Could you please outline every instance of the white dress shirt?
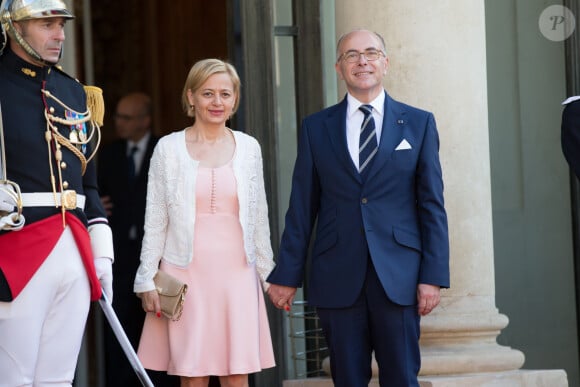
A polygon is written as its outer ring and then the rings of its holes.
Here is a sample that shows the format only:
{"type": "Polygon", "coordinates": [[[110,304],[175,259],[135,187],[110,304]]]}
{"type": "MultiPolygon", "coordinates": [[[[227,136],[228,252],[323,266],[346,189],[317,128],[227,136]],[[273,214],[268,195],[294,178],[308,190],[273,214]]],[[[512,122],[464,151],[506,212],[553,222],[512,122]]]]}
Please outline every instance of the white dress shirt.
{"type": "Polygon", "coordinates": [[[146,152],[147,146],[151,134],[149,131],[146,135],[137,142],[135,142],[128,140],[127,143],[127,147],[126,151],[127,157],[129,157],[133,148],[136,147],[136,150],[133,156],[135,168],[135,176],[137,176],[140,170],[143,163],[144,156],[146,152]]]}
{"type": "MultiPolygon", "coordinates": [[[[358,108],[365,104],[359,101],[348,92],[347,97],[346,128],[347,142],[350,155],[357,170],[359,169],[359,146],[360,130],[364,117],[364,113],[358,108]]],[[[377,139],[377,143],[379,145],[382,131],[382,125],[384,117],[384,110],[385,92],[383,92],[367,105],[373,105],[373,110],[372,112],[375,123],[377,139]]]]}

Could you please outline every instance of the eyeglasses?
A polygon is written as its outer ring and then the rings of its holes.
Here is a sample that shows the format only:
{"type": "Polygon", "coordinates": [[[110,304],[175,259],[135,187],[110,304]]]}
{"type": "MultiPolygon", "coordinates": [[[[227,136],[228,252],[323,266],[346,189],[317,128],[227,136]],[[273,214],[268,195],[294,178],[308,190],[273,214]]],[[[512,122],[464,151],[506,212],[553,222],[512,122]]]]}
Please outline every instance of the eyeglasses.
{"type": "Polygon", "coordinates": [[[382,51],[374,49],[368,49],[363,52],[353,51],[355,50],[348,51],[342,54],[340,59],[344,60],[348,63],[354,63],[359,61],[362,54],[368,61],[374,61],[379,59],[383,55],[384,55],[382,51]]]}
{"type": "Polygon", "coordinates": [[[143,118],[146,116],[145,114],[137,115],[116,114],[115,114],[114,117],[116,120],[127,121],[131,121],[143,118]]]}

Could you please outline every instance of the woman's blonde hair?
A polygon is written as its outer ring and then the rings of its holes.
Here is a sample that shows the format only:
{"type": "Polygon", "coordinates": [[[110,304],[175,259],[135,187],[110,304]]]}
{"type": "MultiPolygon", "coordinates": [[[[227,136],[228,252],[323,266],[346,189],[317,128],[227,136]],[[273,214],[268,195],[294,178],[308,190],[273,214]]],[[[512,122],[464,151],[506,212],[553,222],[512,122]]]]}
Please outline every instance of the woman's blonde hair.
{"type": "Polygon", "coordinates": [[[215,74],[222,73],[228,74],[233,84],[233,91],[235,98],[235,102],[232,111],[233,115],[239,107],[241,82],[236,70],[231,64],[221,60],[212,58],[198,61],[191,68],[186,79],[182,94],[182,106],[185,113],[190,117],[195,117],[195,109],[190,105],[187,94],[189,90],[194,93],[206,82],[208,78],[215,74]]]}

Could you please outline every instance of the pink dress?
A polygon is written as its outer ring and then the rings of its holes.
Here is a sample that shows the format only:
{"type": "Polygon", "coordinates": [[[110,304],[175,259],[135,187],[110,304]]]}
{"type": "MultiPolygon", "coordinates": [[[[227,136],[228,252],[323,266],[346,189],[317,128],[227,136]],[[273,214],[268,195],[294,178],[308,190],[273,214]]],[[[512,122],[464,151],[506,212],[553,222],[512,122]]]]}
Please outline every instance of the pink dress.
{"type": "Polygon", "coordinates": [[[160,267],[167,272],[185,281],[189,286],[181,319],[175,323],[163,317],[159,318],[152,313],[147,314],[138,350],[138,355],[146,369],[165,371],[169,374],[191,377],[195,376],[247,374],[275,366],[274,357],[263,292],[255,266],[247,263],[243,244],[242,229],[238,218],[239,210],[234,173],[231,162],[221,167],[215,168],[199,167],[196,185],[196,213],[193,260],[185,269],[162,261],[160,267]]]}

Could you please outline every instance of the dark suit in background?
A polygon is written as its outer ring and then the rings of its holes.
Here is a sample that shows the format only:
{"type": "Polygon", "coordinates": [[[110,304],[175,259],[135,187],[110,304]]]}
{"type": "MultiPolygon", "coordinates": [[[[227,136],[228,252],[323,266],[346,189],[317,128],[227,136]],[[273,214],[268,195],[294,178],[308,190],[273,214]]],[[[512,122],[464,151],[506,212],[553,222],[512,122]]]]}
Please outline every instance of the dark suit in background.
{"type": "Polygon", "coordinates": [[[563,102],[565,106],[562,114],[561,133],[561,144],[564,155],[570,167],[576,176],[580,179],[580,97],[572,97],[563,102]]]}
{"type": "Polygon", "coordinates": [[[316,307],[329,346],[332,377],[336,387],[367,387],[371,377],[371,362],[373,350],[379,367],[380,386],[399,387],[418,386],[417,376],[420,367],[419,338],[420,315],[427,315],[440,302],[440,287],[449,287],[449,245],[446,213],[444,208],[442,173],[438,156],[439,142],[433,114],[395,101],[384,90],[382,83],[388,64],[383,39],[377,34],[364,30],[356,30],[343,36],[338,43],[336,70],[347,86],[349,96],[340,103],[308,117],[302,123],[289,206],[276,267],[267,280],[272,284],[268,292],[273,303],[280,308],[290,306],[297,287],[302,286],[309,243],[316,219],[317,226],[310,264],[308,303],[316,307]],[[359,134],[364,113],[358,110],[361,104],[373,105],[380,132],[377,152],[364,173],[359,171],[359,134]]]}
{"type": "MultiPolygon", "coordinates": [[[[102,201],[107,211],[108,219],[112,229],[116,260],[113,266],[114,279],[113,284],[114,293],[113,306],[125,331],[134,348],[137,348],[145,316],[140,299],[136,297],[133,291],[133,284],[139,261],[143,233],[148,174],[151,157],[158,138],[153,135],[151,129],[151,102],[149,97],[142,93],[132,93],[123,97],[118,103],[115,115],[115,128],[119,139],[103,147],[98,156],[98,181],[102,201]],[[135,167],[129,167],[129,157],[133,157],[135,167]],[[134,146],[139,150],[132,153],[134,146]]],[[[105,330],[106,363],[107,375],[107,387],[120,387],[141,386],[139,381],[115,338],[111,329],[107,326],[105,330]]],[[[163,373],[150,373],[151,378],[156,386],[179,386],[179,380],[168,376],[163,373]]]]}

